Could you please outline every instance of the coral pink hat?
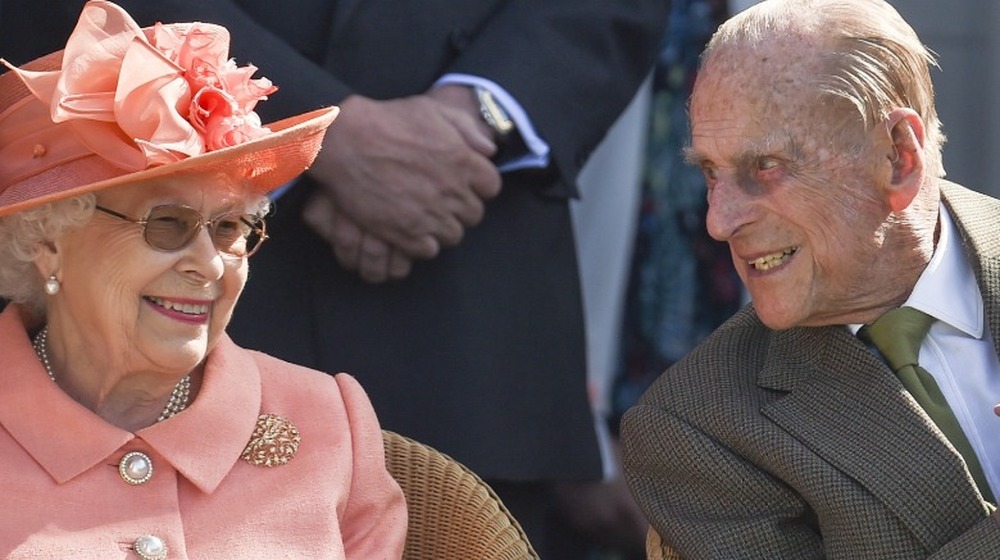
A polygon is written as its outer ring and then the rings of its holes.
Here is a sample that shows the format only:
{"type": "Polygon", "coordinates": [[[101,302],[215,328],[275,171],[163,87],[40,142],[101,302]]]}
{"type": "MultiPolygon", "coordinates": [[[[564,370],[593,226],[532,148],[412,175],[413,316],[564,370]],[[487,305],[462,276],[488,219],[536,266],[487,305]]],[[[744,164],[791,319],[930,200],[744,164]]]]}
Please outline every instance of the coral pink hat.
{"type": "Polygon", "coordinates": [[[253,106],[277,89],[265,78],[251,79],[255,66],[238,67],[228,56],[229,34],[224,27],[201,23],[158,25],[142,30],[121,7],[103,0],[88,1],[65,48],[17,68],[0,59],[11,71],[0,76],[0,216],[92,191],[178,174],[219,174],[235,179],[261,193],[269,192],[305,171],[317,155],[326,129],[339,111],[336,107],[321,109],[262,126],[253,106]]]}

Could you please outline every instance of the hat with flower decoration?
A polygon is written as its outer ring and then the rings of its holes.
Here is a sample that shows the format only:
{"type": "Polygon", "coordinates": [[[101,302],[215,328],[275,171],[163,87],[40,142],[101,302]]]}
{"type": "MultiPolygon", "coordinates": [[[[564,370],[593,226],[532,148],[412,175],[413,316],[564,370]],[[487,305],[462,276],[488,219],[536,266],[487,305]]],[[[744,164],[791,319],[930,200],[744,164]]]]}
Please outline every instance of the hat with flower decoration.
{"type": "Polygon", "coordinates": [[[337,107],[320,109],[263,126],[253,107],[277,89],[265,78],[253,79],[254,65],[239,67],[228,57],[229,35],[225,27],[203,23],[158,24],[143,29],[119,6],[103,0],[88,1],[64,49],[16,68],[0,59],[11,70],[0,76],[0,216],[92,191],[180,174],[222,174],[265,194],[305,171],[319,152],[323,135],[337,114],[337,107]]]}

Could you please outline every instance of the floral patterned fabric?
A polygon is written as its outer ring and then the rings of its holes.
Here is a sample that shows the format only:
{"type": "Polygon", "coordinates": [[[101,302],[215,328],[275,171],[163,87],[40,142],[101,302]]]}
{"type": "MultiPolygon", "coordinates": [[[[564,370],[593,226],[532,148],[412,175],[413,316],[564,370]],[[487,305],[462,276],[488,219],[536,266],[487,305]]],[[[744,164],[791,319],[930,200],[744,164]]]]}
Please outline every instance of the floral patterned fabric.
{"type": "Polygon", "coordinates": [[[734,270],[727,245],[711,240],[705,229],[706,187],[700,170],[685,163],[681,151],[689,142],[687,105],[701,53],[706,43],[728,12],[725,0],[674,0],[669,27],[653,76],[653,94],[642,197],[622,331],[620,371],[612,391],[613,428],[622,413],[633,404],[655,378],[737,310],[741,301],[740,282],[734,270]]]}

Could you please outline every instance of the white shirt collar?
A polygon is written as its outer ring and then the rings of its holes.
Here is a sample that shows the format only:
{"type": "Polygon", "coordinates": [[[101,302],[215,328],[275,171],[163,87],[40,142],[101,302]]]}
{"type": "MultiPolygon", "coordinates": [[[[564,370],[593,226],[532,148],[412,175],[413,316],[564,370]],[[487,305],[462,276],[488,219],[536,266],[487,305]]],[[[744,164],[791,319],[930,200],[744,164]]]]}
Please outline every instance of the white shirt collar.
{"type": "MultiPolygon", "coordinates": [[[[977,339],[982,339],[984,332],[984,307],[980,291],[967,256],[961,245],[961,237],[945,205],[941,203],[939,213],[940,233],[932,258],[918,279],[905,305],[918,309],[955,328],[977,339]]],[[[848,324],[850,331],[856,335],[863,325],[859,324],[848,324]]]]}
{"type": "Polygon", "coordinates": [[[905,305],[918,309],[977,339],[981,339],[984,333],[984,307],[980,291],[967,256],[963,248],[958,230],[943,203],[940,209],[940,234],[932,259],[922,273],[905,305]]]}

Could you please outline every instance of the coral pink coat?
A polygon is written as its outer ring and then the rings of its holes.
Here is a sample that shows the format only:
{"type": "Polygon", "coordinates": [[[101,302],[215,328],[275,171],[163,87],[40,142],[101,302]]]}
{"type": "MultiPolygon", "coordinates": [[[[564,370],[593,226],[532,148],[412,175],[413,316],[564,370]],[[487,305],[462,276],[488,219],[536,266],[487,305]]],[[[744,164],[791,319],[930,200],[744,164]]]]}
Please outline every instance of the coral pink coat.
{"type": "Polygon", "coordinates": [[[343,373],[334,377],[238,347],[226,336],[209,355],[200,392],[188,408],[174,417],[132,434],[109,424],[67,396],[46,374],[32,348],[16,305],[10,305],[0,316],[0,518],[0,558],[135,559],[134,541],[147,533],[161,538],[169,548],[168,558],[265,558],[400,559],[406,528],[405,498],[385,468],[381,430],[366,394],[353,378],[343,373]],[[287,464],[269,467],[255,465],[241,458],[261,414],[277,414],[293,422],[302,439],[297,451],[287,464]],[[121,457],[134,450],[150,456],[154,471],[149,481],[140,485],[127,484],[117,469],[121,457]]]}

